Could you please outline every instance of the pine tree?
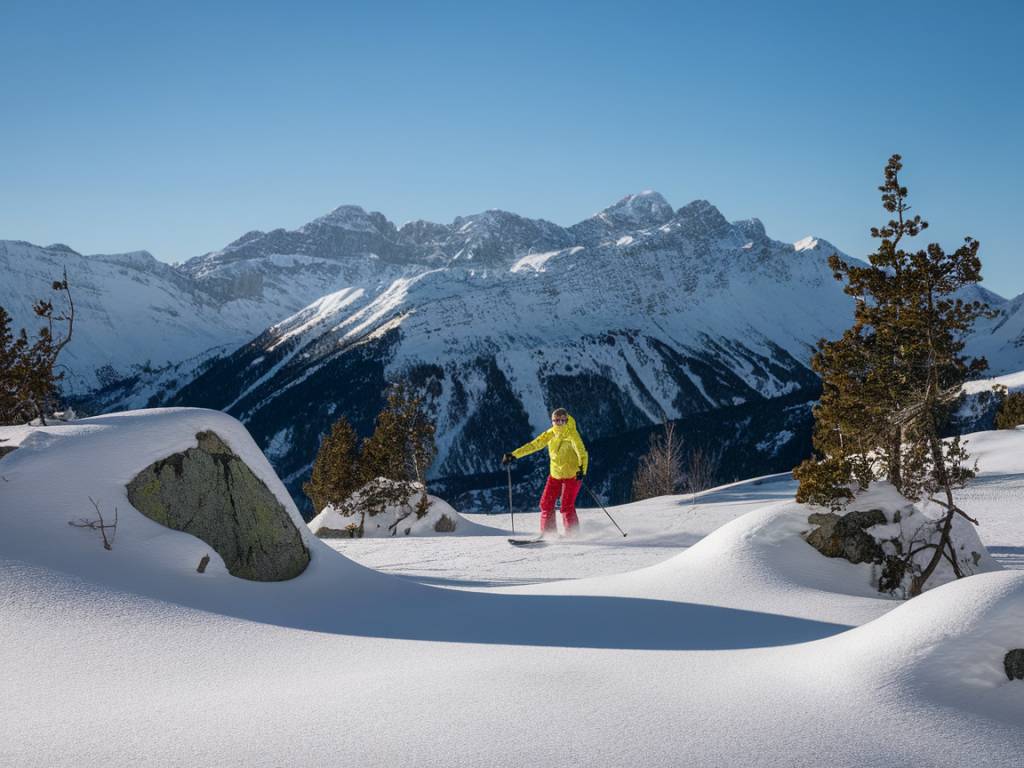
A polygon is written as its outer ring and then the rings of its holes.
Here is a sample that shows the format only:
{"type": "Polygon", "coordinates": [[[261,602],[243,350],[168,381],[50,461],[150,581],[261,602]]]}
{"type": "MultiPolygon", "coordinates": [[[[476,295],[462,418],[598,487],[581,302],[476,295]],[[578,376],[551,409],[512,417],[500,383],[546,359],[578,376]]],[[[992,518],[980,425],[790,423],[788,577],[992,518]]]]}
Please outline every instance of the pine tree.
{"type": "Polygon", "coordinates": [[[22,401],[22,375],[20,368],[23,363],[24,348],[28,344],[23,335],[16,337],[10,328],[11,318],[4,308],[0,306],[0,424],[10,424],[19,422],[19,407],[22,401]]]}
{"type": "Polygon", "coordinates": [[[1000,402],[995,418],[995,428],[1000,429],[1014,429],[1019,425],[1024,424],[1024,392],[1017,392],[1009,393],[1004,385],[998,392],[1000,402]]]}
{"type": "Polygon", "coordinates": [[[971,520],[955,503],[952,493],[974,475],[959,437],[943,442],[942,431],[962,395],[962,382],[987,368],[984,359],[969,361],[961,355],[965,337],[986,307],[979,302],[966,302],[954,296],[963,288],[980,282],[979,243],[968,236],[960,247],[948,255],[937,243],[913,252],[904,250],[900,244],[928,227],[920,216],[909,217],[908,190],[900,184],[901,157],[893,154],[885,169],[885,181],[881,187],[883,207],[892,217],[882,228],[873,228],[871,234],[880,241],[867,266],[851,265],[833,255],[830,261],[836,278],[846,282],[844,291],[857,299],[853,326],[838,341],[821,341],[811,364],[822,377],[823,391],[820,405],[815,409],[814,456],[793,471],[800,483],[797,500],[840,507],[874,479],[886,478],[908,499],[928,498],[947,510],[938,524],[940,536],[929,561],[914,577],[910,593],[918,595],[944,555],[949,557],[957,576],[961,576],[949,537],[956,514],[971,520]]]}
{"type": "Polygon", "coordinates": [[[319,512],[329,505],[340,506],[367,481],[360,467],[359,444],[358,435],[346,418],[341,417],[332,426],[330,434],[324,437],[314,463],[310,480],[303,486],[303,490],[312,503],[315,511],[319,512]]]}
{"type": "Polygon", "coordinates": [[[425,412],[425,405],[422,397],[412,393],[410,385],[405,382],[398,382],[390,387],[387,398],[387,407],[378,415],[373,435],[367,440],[363,450],[362,461],[367,472],[373,477],[382,477],[401,482],[417,483],[426,487],[426,474],[436,454],[435,427],[425,412]]]}
{"type": "Polygon", "coordinates": [[[24,329],[15,335],[11,329],[11,317],[0,307],[0,424],[22,423],[36,416],[45,425],[46,412],[53,410],[56,403],[59,382],[65,377],[58,365],[59,355],[71,340],[73,334],[75,310],[65,269],[62,279],[53,282],[52,288],[63,295],[63,308],[56,309],[52,300],[38,300],[33,307],[36,315],[47,322],[32,341],[24,329]]]}
{"type": "Polygon", "coordinates": [[[361,501],[371,515],[378,514],[387,507],[404,504],[417,489],[421,492],[416,514],[422,518],[428,507],[426,475],[436,455],[435,426],[426,414],[423,397],[412,393],[409,383],[401,381],[390,386],[387,398],[387,407],[378,415],[373,435],[364,443],[361,458],[361,467],[369,481],[363,492],[361,501]]]}

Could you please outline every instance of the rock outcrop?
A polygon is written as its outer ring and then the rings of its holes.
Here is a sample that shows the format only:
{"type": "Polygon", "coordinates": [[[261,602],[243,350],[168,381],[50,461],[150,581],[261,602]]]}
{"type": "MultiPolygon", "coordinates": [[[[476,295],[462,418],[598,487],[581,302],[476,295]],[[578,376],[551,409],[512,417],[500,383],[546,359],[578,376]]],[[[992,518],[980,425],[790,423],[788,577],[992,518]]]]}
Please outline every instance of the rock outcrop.
{"type": "Polygon", "coordinates": [[[951,524],[949,543],[944,544],[944,556],[936,566],[929,566],[936,548],[942,540],[943,519],[940,511],[921,509],[884,481],[875,481],[869,490],[863,490],[857,499],[859,508],[842,515],[824,511],[811,513],[806,520],[814,527],[803,533],[803,538],[820,553],[831,558],[842,558],[852,563],[870,565],[870,581],[880,592],[905,598],[917,592],[916,582],[928,568],[933,567],[925,588],[932,588],[967,575],[1001,569],[984,547],[973,525],[964,518],[955,517],[951,524]]]}
{"type": "Polygon", "coordinates": [[[197,434],[198,446],[157,461],[138,474],[127,486],[129,500],[137,510],[161,525],[191,534],[210,545],[224,561],[230,574],[242,578],[259,581],[278,581],[292,578],[304,572],[310,558],[299,531],[284,507],[267,487],[215,432],[205,431],[197,434]]]}
{"type": "Polygon", "coordinates": [[[875,563],[883,561],[884,553],[877,540],[865,530],[871,526],[887,524],[885,513],[878,509],[852,511],[843,516],[832,513],[813,513],[808,518],[808,522],[818,526],[806,536],[806,541],[827,557],[842,557],[853,563],[875,563]]]}

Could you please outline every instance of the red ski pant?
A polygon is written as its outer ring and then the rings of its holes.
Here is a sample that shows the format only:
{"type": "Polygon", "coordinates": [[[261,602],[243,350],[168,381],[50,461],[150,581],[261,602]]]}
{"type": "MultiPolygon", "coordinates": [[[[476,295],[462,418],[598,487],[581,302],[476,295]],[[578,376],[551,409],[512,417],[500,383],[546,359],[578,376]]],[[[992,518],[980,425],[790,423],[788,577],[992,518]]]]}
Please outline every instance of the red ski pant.
{"type": "Polygon", "coordinates": [[[540,527],[542,532],[554,532],[557,528],[554,512],[556,501],[561,497],[561,511],[564,529],[568,533],[578,530],[579,523],[575,508],[575,501],[581,487],[581,481],[574,478],[560,479],[549,476],[540,500],[541,515],[540,520],[540,527]]]}

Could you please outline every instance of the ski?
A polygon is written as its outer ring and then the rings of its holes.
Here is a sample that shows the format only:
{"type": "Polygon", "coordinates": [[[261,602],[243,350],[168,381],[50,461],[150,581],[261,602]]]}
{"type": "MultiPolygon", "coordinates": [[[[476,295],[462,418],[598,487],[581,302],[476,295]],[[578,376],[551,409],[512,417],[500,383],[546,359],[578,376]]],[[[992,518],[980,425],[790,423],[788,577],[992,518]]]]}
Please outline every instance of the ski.
{"type": "Polygon", "coordinates": [[[544,537],[535,537],[533,538],[508,538],[507,541],[511,544],[517,546],[523,546],[543,544],[545,543],[544,537]]]}

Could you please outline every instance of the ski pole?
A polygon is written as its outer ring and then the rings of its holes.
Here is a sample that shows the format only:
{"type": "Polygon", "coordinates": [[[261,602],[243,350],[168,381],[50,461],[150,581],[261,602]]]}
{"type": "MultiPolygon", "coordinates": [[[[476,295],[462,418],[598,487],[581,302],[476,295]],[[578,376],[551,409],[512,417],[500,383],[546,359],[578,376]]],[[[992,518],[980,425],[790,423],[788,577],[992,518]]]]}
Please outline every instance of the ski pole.
{"type": "Polygon", "coordinates": [[[612,517],[606,508],[602,505],[600,501],[587,485],[586,489],[592,498],[602,509],[622,535],[623,537],[627,537],[627,533],[623,531],[612,517]]]}
{"type": "Polygon", "coordinates": [[[512,533],[515,534],[514,521],[514,516],[512,504],[512,491],[511,468],[511,463],[507,464],[508,482],[509,510],[510,513],[512,529],[512,533]]]}

